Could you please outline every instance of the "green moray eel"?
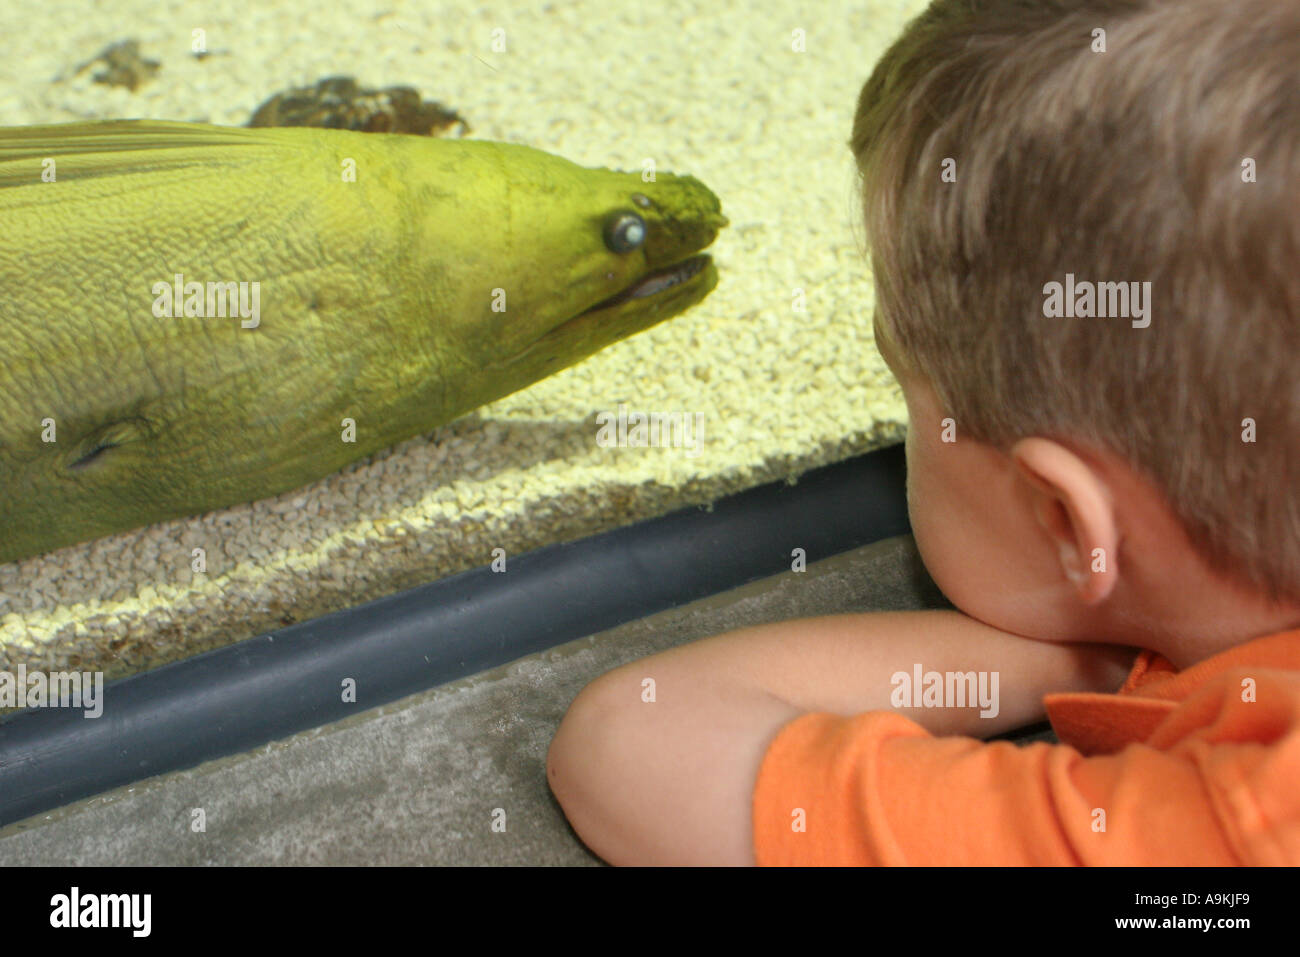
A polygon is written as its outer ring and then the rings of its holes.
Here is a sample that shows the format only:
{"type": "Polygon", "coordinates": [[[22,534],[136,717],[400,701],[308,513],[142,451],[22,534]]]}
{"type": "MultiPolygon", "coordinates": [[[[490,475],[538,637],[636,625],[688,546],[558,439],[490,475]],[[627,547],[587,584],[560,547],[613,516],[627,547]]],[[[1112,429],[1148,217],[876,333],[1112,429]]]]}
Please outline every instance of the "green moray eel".
{"type": "Polygon", "coordinates": [[[713,193],[692,177],[586,168],[520,145],[303,128],[248,129],[144,120],[0,129],[0,563],[121,531],[278,494],[320,478],[361,457],[436,427],[543,378],[701,301],[717,284],[717,268],[703,251],[727,222],[713,193]]]}

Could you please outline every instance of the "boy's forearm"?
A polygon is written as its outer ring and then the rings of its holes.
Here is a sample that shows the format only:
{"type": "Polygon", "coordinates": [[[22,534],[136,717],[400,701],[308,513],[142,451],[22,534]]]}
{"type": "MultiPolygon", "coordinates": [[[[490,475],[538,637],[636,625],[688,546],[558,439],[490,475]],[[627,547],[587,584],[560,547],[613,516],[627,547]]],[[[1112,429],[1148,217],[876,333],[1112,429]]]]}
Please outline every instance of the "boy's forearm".
{"type": "Polygon", "coordinates": [[[952,610],[828,616],[747,628],[683,646],[625,667],[670,685],[679,668],[764,691],[802,711],[824,711],[847,716],[873,710],[897,710],[937,735],[958,734],[984,738],[1043,720],[1042,695],[1055,691],[1115,692],[1124,680],[1136,650],[1112,646],[1051,644],[1007,634],[952,610]],[[939,708],[923,706],[928,674],[975,673],[975,689],[994,696],[985,706],[956,707],[954,700],[941,700],[939,708]],[[894,707],[906,692],[913,695],[913,707],[894,707]],[[919,666],[922,678],[919,688],[914,680],[919,666]]]}

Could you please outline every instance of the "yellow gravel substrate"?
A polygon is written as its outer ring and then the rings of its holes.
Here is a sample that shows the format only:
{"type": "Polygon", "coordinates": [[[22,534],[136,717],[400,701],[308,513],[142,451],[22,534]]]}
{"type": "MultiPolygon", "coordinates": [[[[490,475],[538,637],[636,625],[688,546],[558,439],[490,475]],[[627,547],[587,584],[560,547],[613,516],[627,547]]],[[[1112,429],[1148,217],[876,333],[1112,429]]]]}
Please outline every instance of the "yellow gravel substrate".
{"type": "Polygon", "coordinates": [[[10,39],[10,55],[0,58],[0,126],[131,116],[241,124],[271,94],[333,74],[351,74],[366,86],[411,85],[465,114],[477,137],[531,144],[591,166],[637,169],[650,157],[659,169],[696,174],[718,194],[732,223],[714,247],[722,282],[701,306],[522,392],[293,493],[192,519],[169,522],[0,567],[0,667],[101,668],[115,677],[487,563],[498,546],[511,555],[695,504],[900,440],[905,417],[901,396],[873,346],[871,277],[862,250],[848,138],[856,94],[883,48],[924,5],[921,0],[840,2],[569,2],[508,4],[496,12],[474,3],[367,0],[334,6],[288,0],[210,5],[151,0],[10,2],[0,8],[0,35],[10,39]],[[702,450],[597,447],[597,412],[631,410],[704,414],[702,450]],[[135,93],[70,74],[109,43],[130,37],[163,68],[135,93]],[[195,29],[203,29],[210,56],[199,61],[189,53],[195,29]],[[191,548],[206,549],[207,572],[191,572],[191,548]],[[504,31],[505,52],[492,49],[497,29],[504,31]],[[803,53],[792,49],[797,29],[806,37],[803,53]]]}

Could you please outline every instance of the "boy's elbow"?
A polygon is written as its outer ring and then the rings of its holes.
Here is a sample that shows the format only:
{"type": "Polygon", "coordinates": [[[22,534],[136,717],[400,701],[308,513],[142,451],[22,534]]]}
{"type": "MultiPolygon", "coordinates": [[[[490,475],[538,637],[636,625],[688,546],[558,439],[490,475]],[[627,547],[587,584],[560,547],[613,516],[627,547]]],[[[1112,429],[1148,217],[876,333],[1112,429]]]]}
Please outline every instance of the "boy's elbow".
{"type": "Polygon", "coordinates": [[[571,704],[552,741],[547,758],[547,782],[576,833],[593,852],[609,863],[623,865],[753,864],[751,805],[755,777],[768,739],[799,711],[763,692],[710,674],[691,674],[689,668],[660,659],[610,671],[584,688],[571,704]],[[672,688],[666,700],[643,699],[642,681],[648,667],[654,670],[661,688],[672,688]]]}
{"type": "Polygon", "coordinates": [[[547,755],[546,768],[548,784],[573,829],[592,851],[611,864],[632,864],[638,862],[634,847],[629,846],[627,829],[621,826],[623,816],[617,775],[610,773],[618,766],[616,750],[619,737],[620,709],[608,691],[608,683],[598,679],[586,686],[570,705],[552,741],[547,755]]]}

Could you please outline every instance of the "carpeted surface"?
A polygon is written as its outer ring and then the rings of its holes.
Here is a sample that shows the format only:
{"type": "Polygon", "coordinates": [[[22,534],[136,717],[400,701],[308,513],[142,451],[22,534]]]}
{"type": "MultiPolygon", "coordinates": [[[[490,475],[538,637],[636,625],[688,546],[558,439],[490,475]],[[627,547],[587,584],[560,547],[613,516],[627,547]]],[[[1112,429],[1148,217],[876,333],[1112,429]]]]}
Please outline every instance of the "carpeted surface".
{"type": "MultiPolygon", "coordinates": [[[[846,143],[858,89],[884,46],[923,5],[922,0],[839,2],[808,7],[793,0],[637,3],[632,0],[510,4],[504,11],[462,1],[366,0],[339,6],[242,0],[219,6],[163,0],[122,0],[105,8],[84,0],[12,0],[0,7],[0,32],[15,48],[0,60],[0,125],[142,116],[240,125],[271,94],[334,74],[350,74],[368,86],[407,84],[463,113],[477,137],[530,144],[586,164],[638,169],[648,157],[661,169],[695,174],[719,195],[731,223],[715,247],[720,286],[700,307],[510,398],[297,492],[189,520],[176,521],[0,567],[0,666],[103,669],[111,678],[486,563],[498,546],[513,554],[699,503],[898,440],[905,414],[900,395],[872,344],[870,277],[860,245],[852,162],[846,143]],[[704,413],[702,451],[597,448],[595,414],[625,402],[632,410],[704,413]],[[96,83],[82,66],[109,44],[132,36],[161,69],[135,91],[96,83]],[[207,574],[191,573],[188,556],[197,541],[208,546],[207,574]],[[209,55],[192,55],[197,29],[209,55]]],[[[435,709],[465,699],[466,691],[440,693],[435,709]]],[[[477,769],[491,781],[495,763],[477,769]]]]}
{"type": "Polygon", "coordinates": [[[551,739],[570,702],[587,682],[628,661],[701,638],[761,622],[853,611],[947,607],[925,572],[909,535],[813,563],[803,574],[786,573],[592,636],[364,714],[236,756],[157,778],[13,826],[0,833],[0,865],[317,864],[588,864],[598,862],[573,835],[547,787],[544,762],[551,739]],[[191,831],[194,809],[205,812],[206,832],[191,831]],[[505,812],[505,832],[491,829],[497,808],[505,812]]]}

